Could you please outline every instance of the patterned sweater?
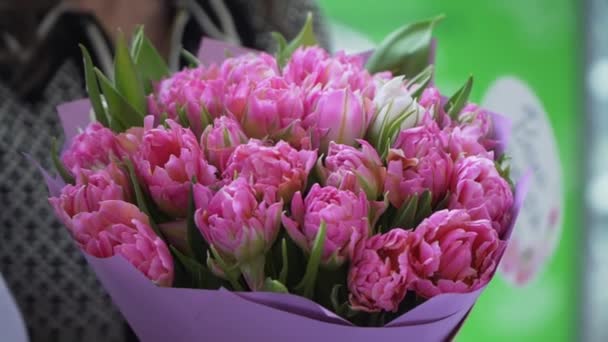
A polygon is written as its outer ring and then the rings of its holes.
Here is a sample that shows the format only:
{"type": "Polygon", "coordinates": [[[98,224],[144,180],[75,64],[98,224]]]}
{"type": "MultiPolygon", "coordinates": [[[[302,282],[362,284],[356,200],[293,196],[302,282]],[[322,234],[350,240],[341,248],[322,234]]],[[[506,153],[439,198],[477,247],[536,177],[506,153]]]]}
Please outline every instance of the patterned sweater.
{"type": "MultiPolygon", "coordinates": [[[[36,342],[106,341],[117,342],[136,340],[104,291],[66,230],[55,218],[47,200],[48,194],[44,181],[36,168],[23,157],[22,153],[29,153],[47,169],[51,168],[49,149],[53,137],[61,137],[61,129],[56,112],[56,106],[60,103],[85,97],[78,55],[73,58],[67,56],[42,84],[37,85],[40,91],[35,102],[21,100],[5,81],[0,83],[0,270],[14,296],[26,322],[31,341],[36,342]]],[[[235,0],[227,2],[235,21],[241,16],[248,14],[249,28],[239,28],[251,36],[245,40],[251,48],[270,49],[269,31],[281,31],[288,38],[295,35],[303,23],[306,12],[317,9],[312,1],[276,1],[271,20],[263,19],[255,5],[258,1],[235,0]]],[[[188,47],[187,40],[198,42],[201,36],[189,37],[184,32],[183,45],[188,47]]],[[[190,13],[189,20],[196,25],[194,14],[190,13]]],[[[318,32],[324,32],[319,25],[318,32]]]]}

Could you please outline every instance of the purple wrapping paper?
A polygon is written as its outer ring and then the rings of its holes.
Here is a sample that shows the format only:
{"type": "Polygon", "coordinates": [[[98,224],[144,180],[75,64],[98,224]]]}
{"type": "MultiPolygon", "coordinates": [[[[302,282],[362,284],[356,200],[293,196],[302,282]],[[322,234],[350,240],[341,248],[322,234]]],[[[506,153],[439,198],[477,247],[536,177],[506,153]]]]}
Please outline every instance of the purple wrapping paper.
{"type": "Polygon", "coordinates": [[[224,43],[225,42],[207,38],[203,38],[198,52],[197,57],[203,65],[220,64],[228,57],[242,55],[250,52],[253,53],[257,53],[258,51],[245,48],[224,43]]]}
{"type": "MultiPolygon", "coordinates": [[[[142,341],[279,341],[287,339],[292,342],[308,342],[312,339],[323,341],[404,341],[410,339],[418,341],[441,341],[447,338],[468,312],[468,308],[441,320],[407,326],[388,328],[366,328],[334,324],[279,310],[244,299],[237,294],[224,290],[198,290],[157,287],[122,258],[117,256],[107,259],[103,259],[87,256],[87,260],[94,269],[103,285],[142,341]]],[[[467,306],[474,301],[467,300],[467,306]]]]}
{"type": "MultiPolygon", "coordinates": [[[[484,288],[470,293],[458,294],[445,294],[434,297],[381,328],[357,327],[314,302],[294,295],[258,292],[231,292],[225,289],[215,290],[164,288],[157,287],[123,258],[119,256],[103,259],[84,255],[119,309],[140,339],[145,342],[184,341],[276,341],[288,339],[292,342],[308,342],[312,339],[359,342],[368,341],[441,341],[453,338],[466,318],[484,288]]],[[[90,122],[90,103],[86,99],[64,104],[58,107],[59,115],[65,132],[66,144],[90,122]]],[[[251,51],[204,38],[198,56],[204,64],[219,63],[226,57],[226,50],[233,56],[251,51]]],[[[493,114],[495,125],[494,133],[503,149],[509,136],[510,122],[506,118],[493,114]]],[[[530,178],[527,174],[516,186],[513,210],[513,224],[524,199],[530,178]]],[[[50,194],[57,195],[63,185],[62,181],[43,171],[50,194]]],[[[512,223],[503,238],[508,239],[513,228],[512,223]]]]}

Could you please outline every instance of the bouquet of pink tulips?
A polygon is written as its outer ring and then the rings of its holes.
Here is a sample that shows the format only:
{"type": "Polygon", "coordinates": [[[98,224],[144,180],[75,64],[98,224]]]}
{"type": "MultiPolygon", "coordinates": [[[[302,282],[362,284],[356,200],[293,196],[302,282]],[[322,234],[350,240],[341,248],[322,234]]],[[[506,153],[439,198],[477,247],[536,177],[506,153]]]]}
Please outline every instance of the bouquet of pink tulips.
{"type": "Polygon", "coordinates": [[[524,190],[512,186],[504,152],[508,122],[468,101],[472,79],[450,97],[446,97],[432,84],[433,27],[437,20],[418,22],[394,32],[370,55],[331,54],[316,46],[310,19],[295,40],[289,43],[277,35],[277,51],[274,56],[205,41],[197,58],[188,54],[193,66],[172,74],[140,30],[129,45],[123,38],[117,43],[113,80],[94,68],[87,52],[83,49],[89,99],[59,107],[68,140],[60,156],[53,152],[61,180],[46,176],[51,194],[50,203],[139,337],[146,341],[229,341],[289,338],[298,342],[313,338],[347,340],[444,340],[452,337],[493,275],[505,249],[524,190]]]}

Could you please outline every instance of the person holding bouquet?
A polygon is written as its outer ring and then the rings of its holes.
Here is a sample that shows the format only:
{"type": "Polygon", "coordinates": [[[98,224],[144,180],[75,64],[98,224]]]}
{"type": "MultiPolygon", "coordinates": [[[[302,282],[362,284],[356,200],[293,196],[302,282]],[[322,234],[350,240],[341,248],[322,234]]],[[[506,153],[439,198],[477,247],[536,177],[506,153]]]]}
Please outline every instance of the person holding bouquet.
{"type": "MultiPolygon", "coordinates": [[[[180,55],[181,47],[195,54],[202,35],[256,49],[269,50],[274,47],[270,31],[279,31],[288,38],[293,38],[303,23],[307,11],[318,12],[314,2],[306,0],[272,1],[220,0],[203,1],[191,0],[108,0],[18,1],[10,0],[0,8],[0,156],[2,163],[0,170],[0,203],[3,209],[0,214],[0,271],[23,313],[31,341],[127,341],[131,338],[122,319],[106,296],[69,235],[53,215],[46,199],[46,192],[35,167],[22,157],[21,153],[30,154],[45,167],[52,165],[48,150],[53,136],[60,136],[61,130],[55,114],[56,105],[66,101],[86,96],[82,74],[82,58],[77,43],[82,43],[91,53],[96,65],[106,72],[111,69],[113,45],[120,27],[127,36],[140,24],[145,25],[147,34],[175,71],[187,62],[180,55]]],[[[321,24],[316,29],[319,40],[326,47],[325,30],[321,24]]],[[[323,24],[317,14],[314,22],[323,24]]]]}

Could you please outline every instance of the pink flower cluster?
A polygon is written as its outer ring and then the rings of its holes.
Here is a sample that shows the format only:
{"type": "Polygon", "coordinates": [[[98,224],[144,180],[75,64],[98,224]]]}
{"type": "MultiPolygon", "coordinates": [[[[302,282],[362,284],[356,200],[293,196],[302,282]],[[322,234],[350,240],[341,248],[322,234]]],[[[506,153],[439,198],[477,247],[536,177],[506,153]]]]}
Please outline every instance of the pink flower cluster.
{"type": "Polygon", "coordinates": [[[497,170],[494,159],[491,119],[487,112],[473,104],[466,105],[455,121],[444,111],[442,96],[436,88],[428,87],[422,94],[417,104],[421,121],[401,130],[387,154],[384,188],[387,198],[395,209],[405,207],[413,197],[430,190],[432,207],[438,209],[416,227],[394,228],[386,233],[370,237],[357,249],[349,271],[348,282],[351,306],[360,310],[371,312],[397,310],[407,291],[413,291],[420,297],[429,298],[442,293],[457,293],[473,291],[486,285],[491,278],[506,244],[501,238],[512,221],[513,192],[510,185],[497,170]]]}
{"type": "Polygon", "coordinates": [[[475,220],[464,210],[446,210],[434,213],[426,219],[413,231],[396,228],[385,234],[372,236],[357,250],[348,275],[351,305],[356,309],[370,312],[385,311],[395,312],[409,290],[414,291],[423,298],[429,298],[442,293],[457,293],[473,291],[487,284],[496,268],[498,255],[503,249],[505,242],[500,240],[497,232],[488,220],[475,220]]]}
{"type": "Polygon", "coordinates": [[[444,293],[473,291],[486,285],[493,275],[506,242],[502,239],[512,220],[513,193],[510,184],[496,167],[491,115],[474,104],[467,104],[457,116],[446,113],[444,97],[432,85],[414,98],[401,77],[392,78],[386,73],[371,75],[363,68],[363,59],[342,54],[331,56],[318,47],[298,48],[282,69],[270,54],[250,54],[226,60],[223,64],[186,69],[158,83],[148,98],[150,115],[146,117],[144,127],[134,127],[119,135],[94,122],[76,137],[63,155],[63,161],[76,180],[50,201],[83,251],[102,258],[120,254],[158,285],[171,286],[174,263],[167,244],[182,248],[187,243],[174,243],[184,222],[193,221],[211,250],[205,264],[217,275],[257,291],[264,288],[270,256],[279,236],[288,237],[307,257],[312,254],[320,231],[326,232],[320,257],[321,268],[348,268],[347,284],[351,308],[362,312],[397,311],[409,290],[426,299],[444,293]],[[410,227],[392,223],[427,192],[430,196],[428,214],[410,227]],[[154,233],[157,226],[172,230],[170,243],[154,233]],[[387,137],[386,126],[391,126],[396,133],[387,137]]]}
{"type": "Polygon", "coordinates": [[[202,66],[182,71],[159,83],[149,98],[149,111],[159,120],[166,117],[177,121],[180,117],[180,110],[184,113],[195,135],[199,136],[202,132],[206,115],[216,119],[224,115],[238,121],[249,138],[264,139],[269,138],[274,141],[284,140],[296,148],[302,148],[327,150],[330,141],[352,145],[365,134],[374,112],[372,100],[376,89],[372,76],[363,67],[363,62],[361,58],[339,54],[333,57],[318,47],[297,49],[284,69],[280,71],[273,56],[262,53],[257,55],[251,54],[228,59],[220,66],[202,66]]]}

